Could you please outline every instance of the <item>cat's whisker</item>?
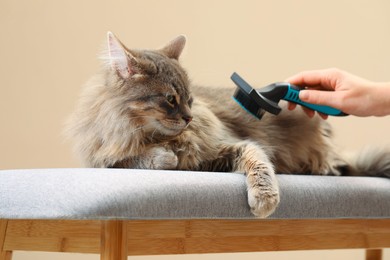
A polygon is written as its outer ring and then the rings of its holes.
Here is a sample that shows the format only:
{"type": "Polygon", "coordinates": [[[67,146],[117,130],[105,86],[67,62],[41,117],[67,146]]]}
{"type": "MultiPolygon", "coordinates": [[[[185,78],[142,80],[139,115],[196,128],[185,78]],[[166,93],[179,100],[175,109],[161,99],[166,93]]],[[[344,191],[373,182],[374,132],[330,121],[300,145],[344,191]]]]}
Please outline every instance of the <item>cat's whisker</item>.
{"type": "MultiPolygon", "coordinates": [[[[145,129],[143,128],[148,128],[153,125],[153,122],[150,122],[146,124],[139,127],[135,129],[131,132],[128,134],[132,135],[139,131],[145,129]]],[[[155,126],[155,131],[154,129],[153,134],[157,129],[155,126]]]]}
{"type": "Polygon", "coordinates": [[[128,134],[132,135],[136,132],[141,130],[147,126],[148,125],[144,125],[144,126],[139,127],[135,129],[131,132],[128,134]]]}
{"type": "Polygon", "coordinates": [[[157,130],[157,126],[153,132],[152,131],[151,139],[153,140],[154,135],[157,130]]]}
{"type": "Polygon", "coordinates": [[[145,115],[143,116],[130,117],[129,120],[140,118],[150,118],[154,119],[156,117],[150,116],[145,115]]]}

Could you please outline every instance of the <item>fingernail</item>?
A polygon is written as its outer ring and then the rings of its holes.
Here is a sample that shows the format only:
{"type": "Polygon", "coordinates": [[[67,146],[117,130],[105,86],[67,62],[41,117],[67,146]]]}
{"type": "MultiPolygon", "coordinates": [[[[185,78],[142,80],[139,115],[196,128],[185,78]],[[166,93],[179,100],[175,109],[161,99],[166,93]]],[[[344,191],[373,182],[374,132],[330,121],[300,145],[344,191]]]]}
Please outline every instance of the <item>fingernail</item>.
{"type": "Polygon", "coordinates": [[[309,93],[307,91],[304,90],[300,91],[299,96],[299,97],[301,100],[305,100],[309,97],[309,93]]]}

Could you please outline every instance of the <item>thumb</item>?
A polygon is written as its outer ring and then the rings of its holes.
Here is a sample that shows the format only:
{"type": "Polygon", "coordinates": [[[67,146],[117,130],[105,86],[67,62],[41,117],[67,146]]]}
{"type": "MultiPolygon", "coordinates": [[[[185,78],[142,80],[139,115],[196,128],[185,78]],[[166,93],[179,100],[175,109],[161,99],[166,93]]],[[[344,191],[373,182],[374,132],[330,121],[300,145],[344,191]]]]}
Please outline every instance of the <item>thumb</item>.
{"type": "Polygon", "coordinates": [[[332,107],[338,109],[340,109],[342,105],[341,98],[339,94],[333,91],[328,91],[308,90],[301,90],[299,94],[299,98],[303,101],[308,103],[320,105],[324,105],[332,107]]]}

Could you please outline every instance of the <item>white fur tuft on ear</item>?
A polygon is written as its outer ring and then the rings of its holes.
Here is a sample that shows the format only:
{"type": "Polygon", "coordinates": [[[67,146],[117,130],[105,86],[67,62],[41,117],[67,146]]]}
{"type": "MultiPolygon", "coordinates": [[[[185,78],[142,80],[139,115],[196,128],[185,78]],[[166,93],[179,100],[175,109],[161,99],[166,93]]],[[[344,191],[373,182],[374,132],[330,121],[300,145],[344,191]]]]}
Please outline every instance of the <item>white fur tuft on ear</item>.
{"type": "Polygon", "coordinates": [[[108,32],[107,34],[107,38],[108,50],[109,60],[111,67],[117,71],[121,77],[126,79],[130,77],[132,73],[130,66],[130,63],[129,58],[122,43],[118,40],[112,32],[108,32]]]}
{"type": "Polygon", "coordinates": [[[180,35],[174,39],[165,46],[162,50],[162,52],[170,58],[178,60],[185,46],[186,41],[186,37],[184,35],[180,35]]]}

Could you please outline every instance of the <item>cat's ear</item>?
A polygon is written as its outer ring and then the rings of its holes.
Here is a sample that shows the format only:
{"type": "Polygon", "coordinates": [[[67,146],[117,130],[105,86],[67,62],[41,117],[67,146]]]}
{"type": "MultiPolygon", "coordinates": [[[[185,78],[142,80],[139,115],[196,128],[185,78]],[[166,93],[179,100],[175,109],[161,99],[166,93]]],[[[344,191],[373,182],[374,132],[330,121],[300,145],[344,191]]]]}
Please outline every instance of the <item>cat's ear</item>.
{"type": "Polygon", "coordinates": [[[115,36],[112,32],[108,32],[107,35],[108,52],[110,65],[121,77],[125,79],[130,77],[136,74],[136,69],[134,65],[136,63],[136,59],[127,51],[125,47],[115,36]]]}
{"type": "Polygon", "coordinates": [[[164,48],[163,46],[162,52],[170,58],[178,60],[185,46],[186,41],[186,37],[184,35],[180,35],[167,44],[164,48]]]}

